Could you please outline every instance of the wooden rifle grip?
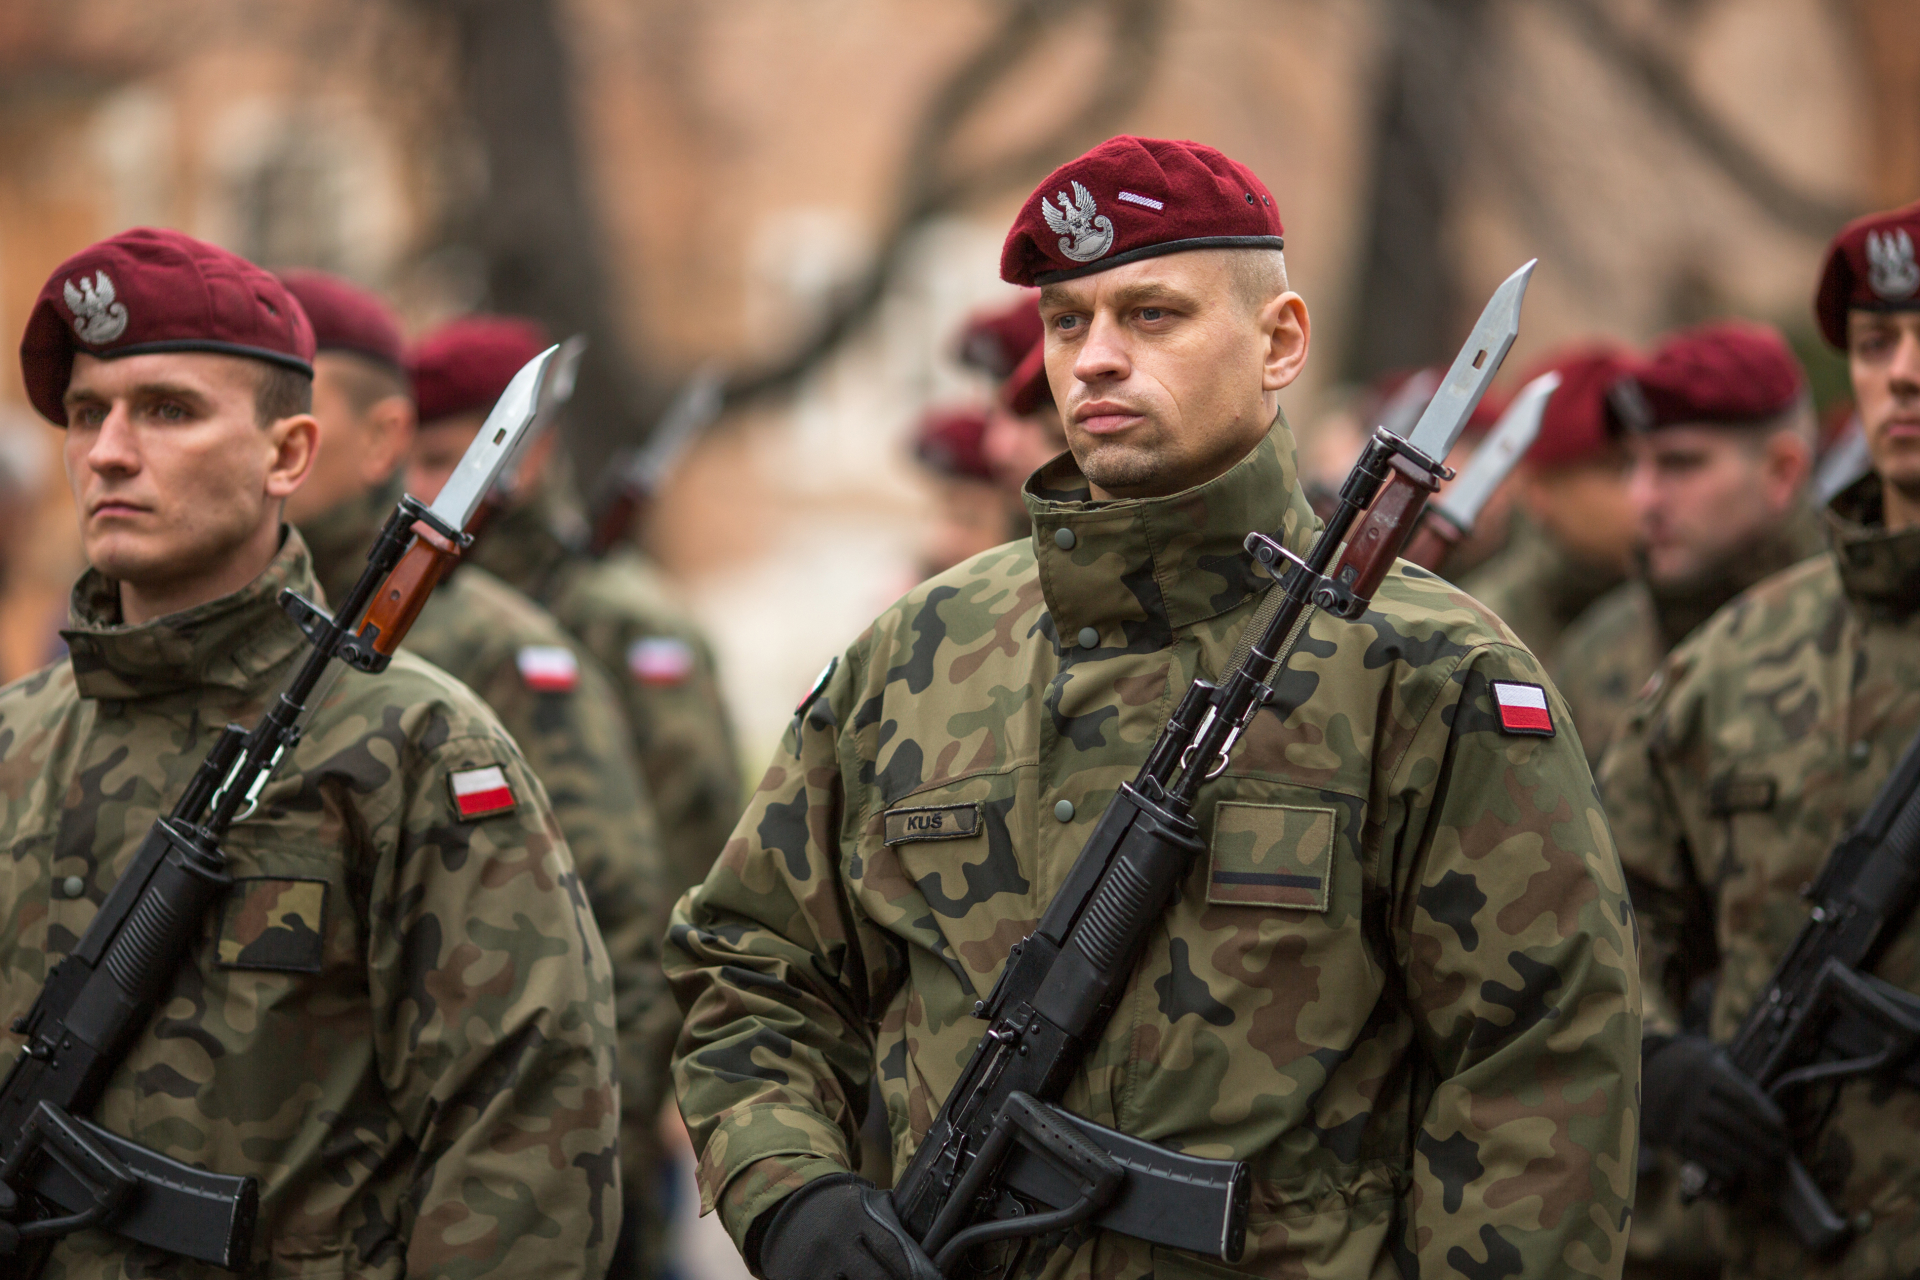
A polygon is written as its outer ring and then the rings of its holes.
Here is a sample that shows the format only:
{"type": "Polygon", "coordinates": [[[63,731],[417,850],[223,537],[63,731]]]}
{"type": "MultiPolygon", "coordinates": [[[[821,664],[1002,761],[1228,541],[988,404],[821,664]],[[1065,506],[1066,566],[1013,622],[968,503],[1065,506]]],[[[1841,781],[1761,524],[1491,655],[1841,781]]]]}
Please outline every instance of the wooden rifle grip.
{"type": "Polygon", "coordinates": [[[1397,453],[1390,461],[1391,472],[1368,509],[1347,540],[1331,577],[1362,600],[1370,600],[1419,520],[1429,496],[1439,488],[1439,479],[1417,464],[1397,453]]]}
{"type": "Polygon", "coordinates": [[[1436,510],[1428,510],[1400,553],[1402,558],[1424,569],[1437,573],[1448,556],[1465,536],[1460,529],[1436,510]]]}
{"type": "Polygon", "coordinates": [[[366,612],[359,634],[365,636],[370,628],[377,629],[370,648],[389,657],[396,650],[444,573],[460,559],[461,550],[424,522],[416,521],[411,529],[416,538],[383,583],[366,612]]]}

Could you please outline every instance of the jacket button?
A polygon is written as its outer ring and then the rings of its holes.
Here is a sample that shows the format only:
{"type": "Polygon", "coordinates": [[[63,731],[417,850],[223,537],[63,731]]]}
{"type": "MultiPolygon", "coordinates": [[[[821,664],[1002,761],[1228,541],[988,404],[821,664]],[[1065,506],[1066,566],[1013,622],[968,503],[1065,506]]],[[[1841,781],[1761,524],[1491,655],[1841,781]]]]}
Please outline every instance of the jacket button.
{"type": "Polygon", "coordinates": [[[1056,546],[1062,550],[1070,550],[1074,548],[1077,542],[1076,536],[1072,529],[1065,527],[1056,528],[1054,535],[1056,546]]]}
{"type": "Polygon", "coordinates": [[[1849,749],[1849,757],[1856,766],[1866,764],[1871,754],[1871,743],[1864,739],[1854,742],[1849,749]]]}
{"type": "Polygon", "coordinates": [[[1096,628],[1090,626],[1080,629],[1077,638],[1080,648],[1091,649],[1098,647],[1100,640],[1100,634],[1096,628]]]}
{"type": "Polygon", "coordinates": [[[84,893],[85,883],[80,876],[69,876],[64,879],[60,887],[64,897],[77,899],[84,893]]]}
{"type": "Polygon", "coordinates": [[[1074,818],[1075,808],[1071,801],[1063,799],[1056,803],[1053,812],[1057,820],[1063,823],[1069,822],[1074,818]]]}

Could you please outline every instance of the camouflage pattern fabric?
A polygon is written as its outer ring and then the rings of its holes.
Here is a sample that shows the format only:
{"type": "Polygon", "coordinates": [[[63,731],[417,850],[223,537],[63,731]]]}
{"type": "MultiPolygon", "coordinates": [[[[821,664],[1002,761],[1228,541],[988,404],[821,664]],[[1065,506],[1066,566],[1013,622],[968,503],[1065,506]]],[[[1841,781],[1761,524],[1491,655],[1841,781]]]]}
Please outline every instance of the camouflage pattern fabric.
{"type": "Polygon", "coordinates": [[[1574,559],[1541,527],[1516,510],[1506,547],[1460,579],[1460,586],[1499,617],[1543,664],[1554,665],[1563,633],[1576,618],[1625,579],[1622,574],[1589,566],[1574,559]]]}
{"type": "Polygon", "coordinates": [[[501,515],[474,550],[474,561],[541,604],[604,666],[619,687],[638,759],[653,799],[675,894],[703,880],[741,812],[743,784],[730,721],[723,704],[712,649],[657,570],[631,548],[620,548],[597,560],[585,552],[585,524],[564,469],[553,466],[527,501],[501,515]]]}
{"type": "MultiPolygon", "coordinates": [[[[106,1127],[188,1163],[262,1178],[258,1277],[599,1277],[620,1222],[613,991],[609,962],[544,792],[497,721],[463,686],[405,652],[381,676],[343,673],[251,815],[235,824],[226,843],[237,883],[110,1085],[94,1118],[106,1127]],[[454,780],[474,769],[499,770],[514,802],[495,816],[462,821],[454,800],[454,780]]],[[[281,588],[314,591],[305,544],[291,531],[272,566],[240,593],[140,626],[119,625],[117,586],[91,572],[75,588],[68,660],[0,689],[0,842],[0,1026],[26,1012],[53,965],[73,948],[155,817],[170,809],[226,721],[254,722],[308,648],[275,601],[281,588]]],[[[203,1280],[228,1275],[82,1231],[54,1251],[47,1280],[164,1276],[203,1280]]],[[[20,1040],[4,1033],[0,1046],[10,1058],[20,1040]]]]}
{"type": "MultiPolygon", "coordinates": [[[[1920,529],[1888,533],[1880,523],[1878,479],[1870,476],[1837,498],[1828,515],[1833,552],[1775,575],[1740,597],[1668,657],[1646,699],[1632,710],[1603,762],[1600,781],[1643,928],[1641,960],[1649,1031],[1675,1030],[1687,1001],[1713,980],[1708,1030],[1718,1041],[1729,1039],[1807,916],[1799,888],[1814,878],[1838,837],[1867,806],[1920,722],[1920,529]]],[[[1812,1100],[1798,1135],[1801,1156],[1838,1210],[1867,1228],[1837,1259],[1808,1258],[1769,1201],[1752,1199],[1714,1213],[1731,1276],[1868,1279],[1912,1275],[1920,1266],[1920,1098],[1908,1089],[1857,1078],[1812,1100]]],[[[1920,923],[1909,921],[1875,972],[1891,983],[1920,993],[1920,923]]]]}
{"type": "MultiPolygon", "coordinates": [[[[654,815],[632,752],[631,739],[611,678],[573,644],[556,620],[519,593],[473,565],[461,565],[430,597],[402,646],[447,672],[480,696],[511,735],[547,791],[554,814],[570,849],[613,964],[620,1039],[623,1173],[630,1184],[644,1175],[637,1165],[652,1144],[658,1115],[668,1091],[668,1056],[680,1022],[660,965],[660,943],[678,886],[670,886],[654,815]],[[530,679],[521,661],[527,653],[571,660],[572,682],[530,679]]],[[[330,600],[342,600],[359,575],[379,527],[402,495],[398,476],[301,527],[314,551],[315,572],[330,600]]]]}
{"type": "MultiPolygon", "coordinates": [[[[1546,682],[1538,665],[1486,611],[1445,581],[1401,563],[1359,622],[1314,617],[1279,687],[1195,812],[1211,854],[1198,860],[1063,1102],[1072,1112],[1193,1154],[1248,1160],[1253,1178],[1248,1254],[1235,1268],[1104,1232],[1028,1258],[1028,1274],[1130,1280],[1134,1277],[1619,1275],[1632,1187],[1639,1022],[1632,921],[1608,831],[1563,703],[1549,692],[1557,735],[1511,736],[1497,727],[1490,681],[1546,682]],[[1269,896],[1249,884],[1248,870],[1286,876],[1294,892],[1269,896]]],[[[665,962],[689,1018],[675,1055],[675,1084],[698,1151],[701,1198],[751,1255],[755,1220],[804,1182],[850,1166],[868,1083],[877,1076],[900,1169],[979,1039],[971,1011],[1058,889],[1117,784],[1131,777],[1192,676],[1218,673],[1254,609],[1260,579],[1240,542],[1257,527],[1304,551],[1314,520],[1295,481],[1292,437],[1282,423],[1244,460],[1216,481],[1170,498],[1095,503],[1068,456],[1028,481],[1035,537],[993,550],[916,588],[856,640],[796,718],[712,875],[677,906],[665,962]],[[954,816],[935,831],[897,820],[903,812],[954,816]]]]}
{"type": "Polygon", "coordinates": [[[1628,581],[1610,591],[1577,618],[1562,635],[1552,667],[1555,680],[1571,709],[1591,763],[1595,767],[1623,718],[1670,649],[1741,592],[1770,575],[1824,551],[1823,526],[1811,509],[1801,506],[1779,528],[1763,533],[1734,560],[1695,582],[1656,589],[1643,580],[1628,581]]]}

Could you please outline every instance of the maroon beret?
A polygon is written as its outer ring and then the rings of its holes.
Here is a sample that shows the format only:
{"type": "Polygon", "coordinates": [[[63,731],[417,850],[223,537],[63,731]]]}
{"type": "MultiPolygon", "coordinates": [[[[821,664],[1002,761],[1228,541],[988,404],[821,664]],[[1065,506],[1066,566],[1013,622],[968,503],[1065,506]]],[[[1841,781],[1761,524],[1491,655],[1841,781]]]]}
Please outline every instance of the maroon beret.
{"type": "Polygon", "coordinates": [[[916,456],[931,469],[942,474],[991,482],[996,478],[986,458],[984,447],[987,419],[984,413],[975,409],[931,409],[924,414],[915,432],[914,447],[916,456]]]}
{"type": "Polygon", "coordinates": [[[1877,311],[1920,309],[1920,264],[1916,263],[1915,242],[1920,236],[1920,201],[1899,209],[1872,214],[1851,222],[1833,239],[1822,269],[1814,311],[1822,334],[1835,348],[1846,349],[1847,313],[1854,309],[1877,311]]]}
{"type": "Polygon", "coordinates": [[[1045,364],[1045,346],[1043,341],[1035,341],[1026,355],[1004,381],[999,392],[1000,398],[1010,412],[1023,417],[1034,412],[1044,405],[1054,405],[1054,399],[1045,364]]]}
{"type": "Polygon", "coordinates": [[[1284,248],[1283,227],[1270,193],[1250,171],[1213,148],[1191,142],[1119,136],[1105,142],[1051,173],[1024,203],[1002,248],[1001,277],[1017,285],[1044,285],[1158,255],[1203,248],[1284,248]]]}
{"type": "Polygon", "coordinates": [[[1665,337],[1648,357],[1630,361],[1607,392],[1609,429],[1637,434],[1679,424],[1742,424],[1772,419],[1792,408],[1803,392],[1804,380],[1799,363],[1780,333],[1769,325],[1726,320],[1678,332],[1665,337]]]}
{"type": "Polygon", "coordinates": [[[1605,454],[1613,444],[1606,418],[1607,393],[1632,357],[1622,348],[1609,344],[1588,344],[1562,351],[1536,364],[1519,382],[1520,386],[1547,372],[1559,372],[1563,380],[1550,397],[1543,412],[1538,436],[1525,457],[1529,466],[1546,469],[1590,461],[1605,454]]]}
{"type": "Polygon", "coordinates": [[[338,351],[364,357],[400,372],[404,370],[405,341],[397,317],[377,295],[335,275],[308,269],[294,269],[280,273],[281,282],[300,303],[313,327],[317,352],[338,351]]]}
{"type": "Polygon", "coordinates": [[[1024,290],[1018,301],[1006,307],[978,313],[971,317],[961,331],[956,354],[961,364],[981,371],[996,379],[1005,379],[1042,337],[1042,323],[1039,315],[1037,290],[1024,290]]]}
{"type": "Polygon", "coordinates": [[[158,352],[208,352],[257,358],[311,375],[315,341],[308,319],[293,297],[272,274],[226,250],[171,230],[137,227],[95,244],[63,262],[48,278],[31,310],[20,349],[23,384],[33,407],[56,424],[67,425],[63,401],[77,350],[104,359],[158,352]]]}
{"type": "Polygon", "coordinates": [[[506,316],[474,315],[449,321],[423,338],[408,355],[406,370],[412,383],[420,422],[427,423],[472,410],[489,410],[520,368],[551,344],[543,327],[534,320],[506,316]]]}

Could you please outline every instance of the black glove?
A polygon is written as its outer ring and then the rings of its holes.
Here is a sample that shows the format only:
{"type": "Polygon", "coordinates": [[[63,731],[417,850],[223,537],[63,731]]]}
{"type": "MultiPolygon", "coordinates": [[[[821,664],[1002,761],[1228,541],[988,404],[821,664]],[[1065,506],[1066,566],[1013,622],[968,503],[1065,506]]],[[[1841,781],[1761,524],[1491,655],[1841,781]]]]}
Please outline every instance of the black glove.
{"type": "Polygon", "coordinates": [[[1642,1141],[1668,1147],[1681,1158],[1701,1166],[1716,1183],[1728,1189],[1778,1176],[1793,1151],[1783,1114],[1773,1100],[1731,1062],[1723,1048],[1702,1035],[1684,1034],[1663,1040],[1650,1038],[1645,1042],[1642,1081],[1642,1141]]]}
{"type": "Polygon", "coordinates": [[[899,1222],[888,1194],[850,1172],[816,1179],[785,1199],[775,1210],[758,1248],[760,1270],[767,1280],[941,1280],[940,1273],[899,1222]]]}

